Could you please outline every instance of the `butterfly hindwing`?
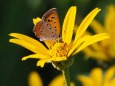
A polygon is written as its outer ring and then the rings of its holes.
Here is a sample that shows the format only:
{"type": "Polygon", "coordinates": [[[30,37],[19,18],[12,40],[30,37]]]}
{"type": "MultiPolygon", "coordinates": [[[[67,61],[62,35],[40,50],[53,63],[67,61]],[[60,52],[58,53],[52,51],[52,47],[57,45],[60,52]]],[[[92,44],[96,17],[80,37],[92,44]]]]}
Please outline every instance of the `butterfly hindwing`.
{"type": "Polygon", "coordinates": [[[58,33],[57,35],[55,29],[53,29],[53,27],[45,21],[41,21],[37,23],[35,29],[34,27],[34,31],[36,35],[40,40],[40,41],[47,40],[52,40],[58,38],[58,33]],[[46,30],[46,28],[47,28],[47,29],[46,30]]]}

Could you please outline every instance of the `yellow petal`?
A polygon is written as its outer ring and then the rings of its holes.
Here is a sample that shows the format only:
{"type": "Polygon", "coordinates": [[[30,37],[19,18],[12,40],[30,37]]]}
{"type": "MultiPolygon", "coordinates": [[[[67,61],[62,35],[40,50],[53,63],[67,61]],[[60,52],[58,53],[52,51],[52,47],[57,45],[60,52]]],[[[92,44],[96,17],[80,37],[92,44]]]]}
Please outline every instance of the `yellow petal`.
{"type": "Polygon", "coordinates": [[[94,19],[91,23],[90,25],[96,34],[97,33],[101,33],[106,32],[105,28],[97,21],[94,19]]]}
{"type": "Polygon", "coordinates": [[[53,58],[48,58],[42,59],[37,62],[37,66],[44,67],[44,64],[47,62],[56,61],[60,61],[67,60],[67,58],[65,57],[51,57],[53,58]]]}
{"type": "Polygon", "coordinates": [[[115,75],[109,84],[111,85],[109,86],[114,86],[115,84],[115,75]]]}
{"type": "Polygon", "coordinates": [[[109,35],[106,33],[101,33],[103,34],[99,34],[92,36],[85,41],[78,49],[76,52],[76,53],[80,51],[90,45],[99,41],[109,38],[109,35]]]}
{"type": "Polygon", "coordinates": [[[53,57],[53,60],[56,61],[60,61],[67,60],[67,57],[53,57]]]}
{"type": "MultiPolygon", "coordinates": [[[[65,83],[65,81],[63,75],[59,75],[57,76],[50,82],[48,86],[66,86],[65,83]]],[[[75,84],[71,82],[71,86],[75,86],[75,84]]]]}
{"type": "Polygon", "coordinates": [[[39,75],[36,71],[33,71],[29,74],[28,81],[29,86],[43,86],[42,81],[39,75]]]}
{"type": "Polygon", "coordinates": [[[108,82],[114,78],[115,78],[115,65],[113,66],[106,71],[104,79],[104,82],[108,82]]]}
{"type": "Polygon", "coordinates": [[[91,45],[92,49],[95,51],[101,51],[103,49],[99,49],[102,47],[98,44],[100,43],[95,43],[91,45]]]}
{"type": "Polygon", "coordinates": [[[67,22],[69,23],[65,26],[67,26],[66,33],[66,43],[69,44],[70,44],[72,39],[74,27],[75,21],[76,11],[76,7],[73,7],[73,8],[67,22]]]}
{"type": "Polygon", "coordinates": [[[102,86],[103,79],[102,81],[103,77],[103,73],[101,69],[100,68],[96,68],[92,70],[90,74],[90,76],[93,81],[95,81],[95,86],[102,86]]]}
{"type": "Polygon", "coordinates": [[[115,26],[115,23],[114,25],[115,19],[115,6],[113,5],[109,5],[107,11],[107,12],[105,16],[105,28],[110,35],[111,39],[104,42],[107,42],[103,45],[107,46],[111,44],[110,43],[114,41],[115,33],[115,28],[114,30],[115,26]]]}
{"type": "Polygon", "coordinates": [[[50,58],[50,56],[41,54],[31,54],[33,55],[29,55],[22,58],[22,60],[27,60],[25,59],[32,58],[41,59],[45,59],[50,58]]]}
{"type": "Polygon", "coordinates": [[[61,75],[59,75],[53,79],[50,83],[49,86],[65,86],[64,82],[65,83],[64,77],[61,75]]]}
{"type": "Polygon", "coordinates": [[[16,33],[12,33],[8,35],[11,35],[9,36],[16,37],[9,40],[9,41],[13,43],[18,44],[30,50],[35,53],[38,53],[47,54],[47,49],[38,41],[32,38],[25,35],[20,34],[16,33]],[[16,38],[17,38],[17,39],[16,40],[16,38]]]}
{"type": "Polygon", "coordinates": [[[97,14],[100,10],[101,9],[96,8],[88,14],[82,22],[79,27],[76,33],[76,34],[74,42],[81,37],[86,30],[89,25],[97,14]]]}
{"type": "Polygon", "coordinates": [[[52,60],[52,58],[45,58],[47,59],[42,59],[37,62],[37,66],[44,67],[44,64],[47,62],[51,62],[52,60]]]}
{"type": "Polygon", "coordinates": [[[115,16],[115,6],[113,5],[109,5],[107,11],[106,15],[105,16],[105,22],[104,22],[106,30],[110,33],[113,33],[110,31],[114,30],[115,26],[114,24],[115,16]]]}
{"type": "MultiPolygon", "coordinates": [[[[105,55],[106,54],[101,51],[100,52],[96,51],[93,51],[92,48],[88,47],[84,49],[83,48],[83,53],[84,51],[86,59],[89,58],[94,58],[95,59],[104,61],[108,60],[108,57],[105,55]]],[[[76,54],[76,51],[75,52],[76,54]]]]}
{"type": "Polygon", "coordinates": [[[32,44],[29,43],[22,40],[16,39],[11,39],[8,41],[19,45],[35,53],[39,53],[46,54],[48,53],[44,53],[44,52],[39,50],[39,48],[38,48],[32,44]]]}
{"type": "Polygon", "coordinates": [[[70,44],[72,38],[74,26],[75,20],[76,11],[76,7],[74,6],[72,6],[68,11],[64,20],[62,31],[62,40],[67,43],[70,44]]]}
{"type": "MultiPolygon", "coordinates": [[[[86,55],[88,58],[88,56],[95,59],[104,61],[109,60],[109,59],[105,53],[104,51],[103,53],[104,48],[99,44],[101,43],[95,43],[93,44],[88,47],[84,49],[83,48],[83,53],[84,51],[86,55]]],[[[101,42],[102,42],[102,41],[101,40],[101,42]]]]}
{"type": "Polygon", "coordinates": [[[86,59],[91,57],[95,57],[93,56],[95,51],[93,51],[90,47],[86,47],[88,48],[83,49],[84,54],[85,52],[85,57],[86,59]]]}
{"type": "Polygon", "coordinates": [[[44,41],[46,45],[49,49],[56,43],[56,40],[44,40],[44,41]]]}
{"type": "MultiPolygon", "coordinates": [[[[109,46],[109,50],[108,51],[111,57],[114,58],[115,58],[115,41],[111,42],[108,46],[109,46]]],[[[114,39],[113,38],[113,40],[114,40],[114,39]]]]}
{"type": "Polygon", "coordinates": [[[43,44],[38,41],[28,36],[22,34],[16,33],[10,33],[12,34],[8,34],[11,36],[21,40],[27,41],[27,42],[35,45],[38,46],[43,49],[45,50],[47,49],[43,46],[45,45],[41,45],[43,44]]]}
{"type": "Polygon", "coordinates": [[[83,37],[77,41],[76,40],[76,44],[75,42],[71,50],[69,51],[68,56],[70,56],[75,50],[76,49],[80,46],[80,44],[84,42],[85,40],[89,39],[90,35],[87,35],[83,37]]]}
{"type": "Polygon", "coordinates": [[[93,80],[91,78],[81,75],[79,77],[78,75],[78,80],[80,80],[80,82],[81,82],[83,86],[96,86],[93,84],[95,84],[93,80]]]}
{"type": "Polygon", "coordinates": [[[62,40],[65,41],[66,35],[66,28],[67,30],[66,24],[71,11],[73,7],[71,7],[68,11],[65,17],[62,29],[62,40]]]}
{"type": "Polygon", "coordinates": [[[36,18],[34,18],[33,21],[34,25],[35,25],[40,21],[42,20],[38,17],[36,18]]]}

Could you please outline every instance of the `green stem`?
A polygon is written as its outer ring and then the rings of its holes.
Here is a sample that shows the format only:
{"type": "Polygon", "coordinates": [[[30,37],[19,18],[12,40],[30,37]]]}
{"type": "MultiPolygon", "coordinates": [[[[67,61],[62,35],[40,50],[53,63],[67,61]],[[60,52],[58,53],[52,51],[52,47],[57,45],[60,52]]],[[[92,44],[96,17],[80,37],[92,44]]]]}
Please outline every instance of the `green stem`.
{"type": "Polygon", "coordinates": [[[62,70],[63,75],[65,79],[65,82],[66,86],[70,86],[70,79],[69,72],[69,68],[65,68],[67,69],[62,70]]]}

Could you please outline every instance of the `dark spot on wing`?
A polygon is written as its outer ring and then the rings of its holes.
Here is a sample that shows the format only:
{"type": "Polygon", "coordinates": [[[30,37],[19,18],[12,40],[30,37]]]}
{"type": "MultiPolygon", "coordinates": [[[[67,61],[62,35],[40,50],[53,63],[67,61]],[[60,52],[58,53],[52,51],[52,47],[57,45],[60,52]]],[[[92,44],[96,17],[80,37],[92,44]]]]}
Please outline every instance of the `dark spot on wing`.
{"type": "Polygon", "coordinates": [[[50,22],[49,18],[47,21],[50,22]]]}
{"type": "Polygon", "coordinates": [[[54,24],[56,23],[55,21],[54,24]]]}
{"type": "Polygon", "coordinates": [[[51,17],[53,19],[56,17],[51,17]]]}

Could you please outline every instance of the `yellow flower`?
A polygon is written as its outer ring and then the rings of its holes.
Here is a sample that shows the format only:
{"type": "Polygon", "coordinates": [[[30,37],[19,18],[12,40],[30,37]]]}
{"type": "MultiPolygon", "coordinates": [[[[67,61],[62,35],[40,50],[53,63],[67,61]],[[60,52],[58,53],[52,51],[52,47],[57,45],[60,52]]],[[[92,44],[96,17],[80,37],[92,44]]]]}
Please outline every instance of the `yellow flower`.
{"type": "MultiPolygon", "coordinates": [[[[75,21],[76,11],[76,7],[74,6],[72,6],[68,11],[65,17],[62,29],[62,41],[56,43],[49,47],[48,49],[42,44],[38,41],[25,35],[23,35],[18,33],[14,33],[8,34],[11,36],[16,38],[14,38],[10,39],[10,42],[20,45],[32,51],[32,52],[36,54],[34,54],[27,56],[23,57],[22,60],[25,60],[29,58],[35,58],[40,60],[37,62],[37,66],[39,66],[43,67],[46,62],[51,62],[56,65],[57,64],[63,66],[70,66],[72,62],[70,57],[71,57],[77,53],[82,50],[89,45],[90,45],[96,42],[100,41],[109,37],[107,33],[98,34],[93,36],[87,35],[84,36],[84,33],[89,25],[96,15],[100,10],[101,9],[96,8],[88,14],[84,20],[83,20],[78,29],[74,38],[74,41],[72,41],[74,25],[75,21]]],[[[34,24],[36,25],[37,22],[40,21],[40,18],[36,18],[38,19],[33,19],[34,24]]],[[[49,42],[45,42],[48,47],[50,44],[49,42]]]]}
{"type": "Polygon", "coordinates": [[[115,59],[115,37],[114,39],[115,35],[115,23],[114,25],[115,21],[115,6],[111,5],[107,7],[109,8],[108,9],[106,13],[105,18],[104,25],[101,25],[98,21],[94,20],[92,21],[91,26],[95,33],[102,33],[104,32],[109,33],[110,37],[109,39],[104,40],[99,43],[96,43],[92,45],[91,46],[86,48],[83,50],[88,58],[90,57],[95,59],[105,61],[109,61],[113,59],[114,57],[115,59]]]}
{"type": "Polygon", "coordinates": [[[101,68],[94,68],[91,72],[89,76],[81,75],[78,76],[78,78],[81,82],[83,86],[115,86],[115,66],[113,66],[110,68],[103,74],[103,72],[101,68]]]}
{"type": "MultiPolygon", "coordinates": [[[[28,82],[29,86],[43,86],[43,84],[40,76],[36,71],[32,71],[29,76],[28,78],[28,82]]],[[[59,75],[57,76],[52,80],[51,81],[48,86],[65,86],[65,83],[63,75],[59,75]]],[[[75,86],[73,82],[71,82],[71,86],[75,86]]]]}

